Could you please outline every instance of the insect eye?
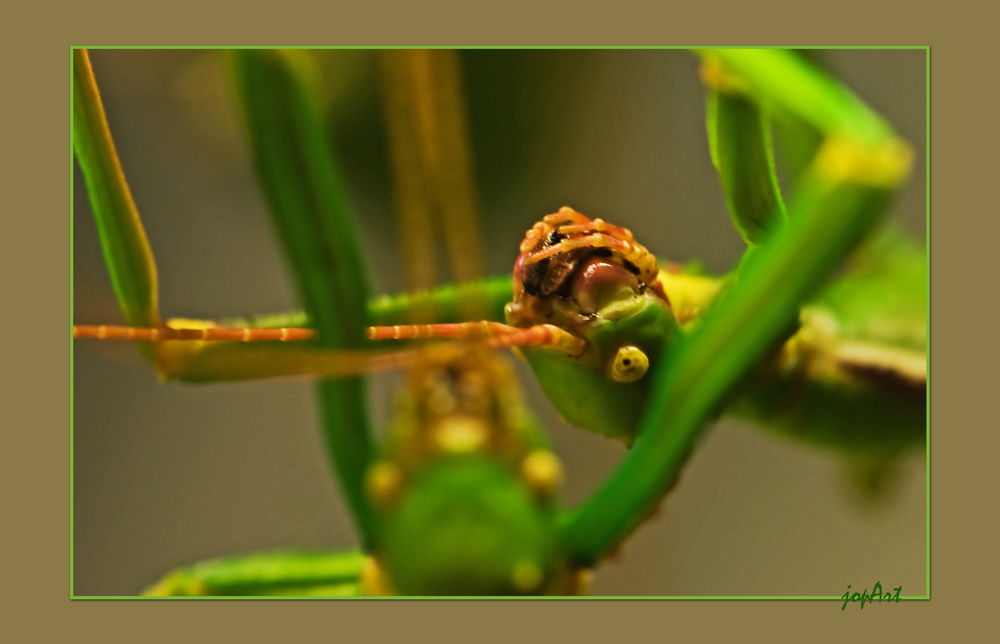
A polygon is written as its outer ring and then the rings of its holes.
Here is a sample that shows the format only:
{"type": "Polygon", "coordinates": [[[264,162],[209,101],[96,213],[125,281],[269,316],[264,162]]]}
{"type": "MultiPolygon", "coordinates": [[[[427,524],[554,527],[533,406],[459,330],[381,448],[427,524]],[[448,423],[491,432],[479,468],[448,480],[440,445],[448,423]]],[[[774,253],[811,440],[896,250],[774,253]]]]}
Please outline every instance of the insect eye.
{"type": "Polygon", "coordinates": [[[635,275],[624,267],[603,257],[592,257],[578,269],[570,291],[584,313],[596,313],[607,305],[636,297],[639,291],[639,283],[635,275]]]}
{"type": "Polygon", "coordinates": [[[649,368],[649,360],[645,353],[636,346],[623,346],[617,352],[610,364],[608,369],[610,377],[617,382],[627,383],[636,381],[643,377],[649,368]]]}

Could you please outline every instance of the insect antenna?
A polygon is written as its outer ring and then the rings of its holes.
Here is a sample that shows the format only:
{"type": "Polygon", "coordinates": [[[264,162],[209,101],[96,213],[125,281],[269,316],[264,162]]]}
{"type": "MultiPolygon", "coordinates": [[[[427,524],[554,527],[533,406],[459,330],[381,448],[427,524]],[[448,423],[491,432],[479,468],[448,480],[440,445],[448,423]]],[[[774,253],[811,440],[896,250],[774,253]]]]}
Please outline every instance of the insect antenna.
{"type": "Polygon", "coordinates": [[[304,328],[240,328],[217,326],[201,328],[177,328],[168,326],[145,328],[111,325],[73,325],[73,338],[88,338],[156,341],[176,340],[231,341],[253,342],[262,341],[298,341],[315,339],[316,333],[314,329],[304,328]]]}
{"type": "Polygon", "coordinates": [[[397,340],[416,339],[447,338],[461,340],[484,338],[486,346],[495,349],[526,345],[556,348],[571,355],[579,355],[586,347],[585,340],[551,324],[538,325],[527,328],[519,328],[492,321],[443,324],[381,326],[368,328],[367,337],[372,340],[380,340],[393,339],[397,340]]]}

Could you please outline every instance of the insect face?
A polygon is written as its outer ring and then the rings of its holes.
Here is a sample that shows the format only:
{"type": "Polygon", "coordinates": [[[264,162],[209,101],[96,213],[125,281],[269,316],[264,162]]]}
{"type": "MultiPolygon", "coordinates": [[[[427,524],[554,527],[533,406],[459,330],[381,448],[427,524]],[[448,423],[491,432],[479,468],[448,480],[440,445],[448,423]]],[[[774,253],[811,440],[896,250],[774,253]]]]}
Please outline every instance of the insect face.
{"type": "Polygon", "coordinates": [[[577,335],[585,335],[584,328],[602,317],[616,318],[616,306],[648,295],[659,300],[668,309],[666,296],[657,281],[658,269],[653,255],[635,241],[630,231],[607,223],[600,219],[592,220],[566,206],[559,212],[548,215],[529,230],[520,247],[521,253],[514,267],[514,297],[506,311],[508,322],[516,326],[526,327],[538,324],[553,324],[577,335]]]}
{"type": "Polygon", "coordinates": [[[514,299],[506,308],[507,323],[520,327],[551,323],[586,341],[586,351],[575,357],[547,348],[525,347],[521,348],[544,389],[566,420],[576,425],[630,442],[648,396],[648,379],[643,377],[679,328],[662,284],[654,256],[634,240],[631,232],[598,219],[594,221],[567,207],[546,217],[527,232],[514,271],[514,299]]]}

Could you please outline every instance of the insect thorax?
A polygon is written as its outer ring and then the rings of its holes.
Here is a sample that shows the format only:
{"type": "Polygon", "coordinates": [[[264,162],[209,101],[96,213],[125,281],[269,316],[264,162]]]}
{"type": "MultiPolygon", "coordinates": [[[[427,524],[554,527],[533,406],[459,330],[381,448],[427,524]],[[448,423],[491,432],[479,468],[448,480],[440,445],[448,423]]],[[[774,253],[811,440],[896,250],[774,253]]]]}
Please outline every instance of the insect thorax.
{"type": "Polygon", "coordinates": [[[402,594],[441,595],[536,594],[552,583],[562,566],[557,555],[555,532],[556,493],[562,478],[561,466],[523,406],[516,381],[506,364],[480,345],[449,345],[430,347],[415,361],[383,459],[371,466],[366,476],[367,493],[381,514],[383,531],[375,558],[384,565],[388,585],[402,594]]]}

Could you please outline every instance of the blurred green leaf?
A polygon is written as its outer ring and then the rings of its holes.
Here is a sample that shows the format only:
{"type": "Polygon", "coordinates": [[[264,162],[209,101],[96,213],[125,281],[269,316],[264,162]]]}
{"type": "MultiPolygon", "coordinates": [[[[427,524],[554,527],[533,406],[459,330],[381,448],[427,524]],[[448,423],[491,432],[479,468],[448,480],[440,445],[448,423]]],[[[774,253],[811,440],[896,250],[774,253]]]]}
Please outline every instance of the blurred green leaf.
{"type": "MultiPolygon", "coordinates": [[[[320,347],[332,349],[360,348],[364,342],[364,329],[368,324],[366,306],[369,290],[356,217],[351,209],[319,113],[315,86],[316,74],[306,51],[238,50],[231,53],[232,66],[250,137],[253,159],[278,230],[292,266],[304,308],[318,330],[320,347]]],[[[353,377],[319,382],[327,447],[366,547],[375,539],[375,519],[363,493],[363,476],[375,452],[368,418],[366,388],[363,378],[353,377]]]]}
{"type": "Polygon", "coordinates": [[[117,298],[128,325],[141,327],[159,326],[157,273],[152,253],[115,149],[87,52],[83,49],[74,49],[73,57],[73,139],[76,156],[84,176],[95,217],[105,260],[117,298]]]}
{"type": "Polygon", "coordinates": [[[771,227],[782,225],[787,217],[775,173],[770,133],[767,121],[759,106],[743,95],[724,91],[711,91],[708,98],[706,123],[708,128],[712,159],[726,194],[728,208],[734,224],[747,243],[758,244],[771,227]]]}

